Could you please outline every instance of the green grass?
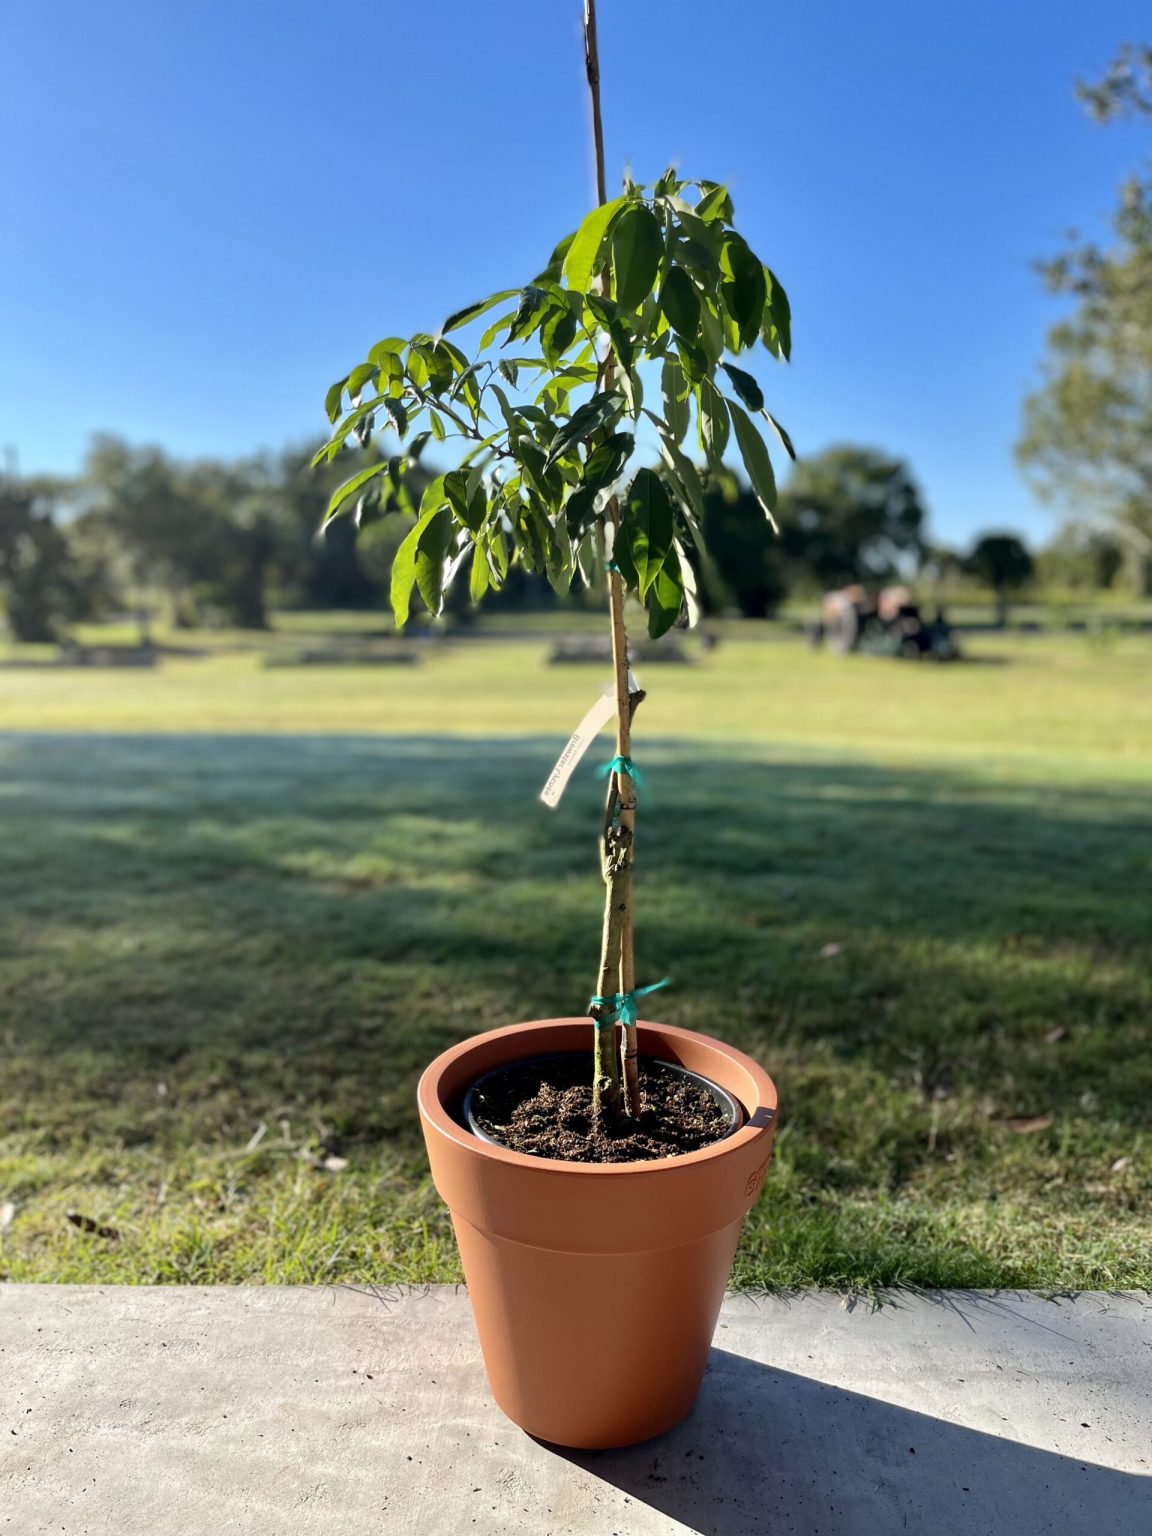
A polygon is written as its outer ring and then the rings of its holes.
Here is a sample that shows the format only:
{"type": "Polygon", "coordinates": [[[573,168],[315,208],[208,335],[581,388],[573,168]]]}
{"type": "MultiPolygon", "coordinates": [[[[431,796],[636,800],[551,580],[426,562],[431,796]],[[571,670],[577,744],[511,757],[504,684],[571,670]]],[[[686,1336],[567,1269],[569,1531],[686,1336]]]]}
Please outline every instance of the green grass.
{"type": "MultiPolygon", "coordinates": [[[[600,789],[585,766],[556,814],[534,800],[559,745],[602,681],[594,668],[544,668],[539,643],[441,646],[415,669],[263,668],[259,651],[167,662],[150,674],[29,669],[0,679],[0,1018],[0,1197],[18,1208],[0,1244],[0,1275],[54,1281],[427,1281],[459,1278],[449,1225],[427,1180],[411,1097],[421,1065],[446,1044],[496,1023],[579,1010],[591,987],[601,900],[593,843],[600,789]],[[339,1134],[349,1167],[326,1172],[307,1156],[339,1134]],[[115,1243],[75,1230],[69,1211],[120,1229],[115,1243]]],[[[672,975],[659,1007],[667,1021],[720,1034],[763,1060],[781,1087],[782,1122],[766,1193],[747,1225],[735,1277],[742,1285],[1119,1287],[1151,1285],[1152,1059],[1152,644],[1045,639],[982,642],[973,665],[948,669],[812,655],[798,645],[734,640],[693,668],[649,668],[636,751],[650,778],[641,821],[639,937],[642,980],[672,975]],[[1042,1115],[1051,1126],[1019,1135],[1004,1122],[1042,1115]]]]}

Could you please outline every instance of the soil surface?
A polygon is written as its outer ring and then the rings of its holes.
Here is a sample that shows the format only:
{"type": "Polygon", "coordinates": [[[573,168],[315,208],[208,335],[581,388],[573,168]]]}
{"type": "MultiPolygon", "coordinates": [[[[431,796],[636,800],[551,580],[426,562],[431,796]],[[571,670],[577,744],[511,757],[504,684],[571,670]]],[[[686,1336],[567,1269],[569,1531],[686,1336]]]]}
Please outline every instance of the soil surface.
{"type": "Polygon", "coordinates": [[[639,1060],[642,1112],[636,1120],[622,1115],[617,1123],[592,1118],[592,1056],[572,1054],[506,1068],[473,1094],[472,1113],[488,1135],[510,1149],[542,1157],[583,1162],[625,1162],[655,1160],[693,1151],[722,1139],[730,1127],[724,1110],[703,1086],[663,1068],[661,1062],[639,1060]]]}

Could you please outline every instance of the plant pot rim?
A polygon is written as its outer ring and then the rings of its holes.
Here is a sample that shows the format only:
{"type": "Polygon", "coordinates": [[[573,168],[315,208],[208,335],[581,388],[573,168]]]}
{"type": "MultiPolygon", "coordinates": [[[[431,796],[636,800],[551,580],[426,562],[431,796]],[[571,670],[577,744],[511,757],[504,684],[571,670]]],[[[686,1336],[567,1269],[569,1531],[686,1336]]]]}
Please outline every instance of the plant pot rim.
{"type": "MultiPolygon", "coordinates": [[[[777,1110],[777,1092],[771,1077],[752,1058],[710,1035],[642,1019],[637,1026],[641,1053],[676,1062],[678,1046],[723,1057],[749,1081],[754,1092],[744,1096],[723,1084],[743,1109],[743,1121],[731,1134],[703,1148],[665,1158],[638,1161],[593,1163],[541,1157],[513,1150],[479,1138],[457,1118],[459,1103],[445,1103],[446,1098],[462,1101],[465,1088],[489,1070],[558,1048],[547,1040],[548,1033],[593,1028],[588,1016],[536,1020],[502,1027],[474,1035],[445,1050],[428,1065],[418,1082],[417,1099],[426,1128],[474,1155],[538,1174],[588,1178],[652,1177],[684,1167],[732,1157],[750,1143],[758,1141],[773,1124],[777,1110]],[[467,1058],[475,1053],[485,1058],[470,1074],[466,1067],[467,1058]],[[444,1088],[446,1079],[456,1084],[446,1095],[444,1088]],[[523,1040],[523,1052],[514,1048],[523,1040]]],[[[697,1063],[690,1069],[707,1077],[697,1063]]]]}

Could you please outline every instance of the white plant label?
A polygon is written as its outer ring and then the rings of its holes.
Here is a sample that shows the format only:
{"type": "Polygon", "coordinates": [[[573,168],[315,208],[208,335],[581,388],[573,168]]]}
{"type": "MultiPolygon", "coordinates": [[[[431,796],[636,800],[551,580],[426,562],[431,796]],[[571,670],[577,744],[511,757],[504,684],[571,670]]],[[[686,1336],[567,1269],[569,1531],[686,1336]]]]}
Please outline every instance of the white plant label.
{"type": "Polygon", "coordinates": [[[557,760],[539,796],[543,803],[551,809],[557,806],[572,774],[594,739],[615,713],[615,695],[613,687],[609,687],[596,701],[579,723],[557,760]]]}

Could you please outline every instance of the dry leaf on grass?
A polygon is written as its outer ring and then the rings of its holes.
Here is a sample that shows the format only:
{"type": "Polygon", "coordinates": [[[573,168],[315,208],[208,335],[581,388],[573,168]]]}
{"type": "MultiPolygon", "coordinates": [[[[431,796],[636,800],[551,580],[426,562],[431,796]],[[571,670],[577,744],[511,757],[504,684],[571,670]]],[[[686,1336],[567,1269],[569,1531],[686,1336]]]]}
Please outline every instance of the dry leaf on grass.
{"type": "Polygon", "coordinates": [[[1011,1117],[1002,1122],[1005,1127],[1016,1134],[1025,1135],[1036,1133],[1047,1129],[1053,1124],[1053,1118],[1050,1114],[1033,1117],[1011,1117]]]}
{"type": "Polygon", "coordinates": [[[9,1200],[0,1204],[0,1234],[3,1234],[11,1225],[15,1217],[16,1211],[16,1207],[14,1203],[9,1200]]]}
{"type": "Polygon", "coordinates": [[[89,1217],[78,1213],[68,1213],[66,1218],[69,1222],[80,1230],[108,1240],[119,1240],[121,1233],[115,1228],[97,1223],[89,1217]]]}
{"type": "Polygon", "coordinates": [[[1069,1033],[1069,1027],[1065,1024],[1058,1024],[1049,1029],[1044,1037],[1045,1043],[1056,1043],[1067,1037],[1069,1033]]]}
{"type": "Polygon", "coordinates": [[[1116,1173],[1126,1170],[1132,1163],[1132,1158],[1129,1156],[1122,1156],[1115,1161],[1111,1167],[1111,1172],[1116,1173]]]}
{"type": "Polygon", "coordinates": [[[819,952],[819,958],[825,960],[834,958],[842,953],[844,946],[840,943],[832,942],[824,945],[819,952]]]}

